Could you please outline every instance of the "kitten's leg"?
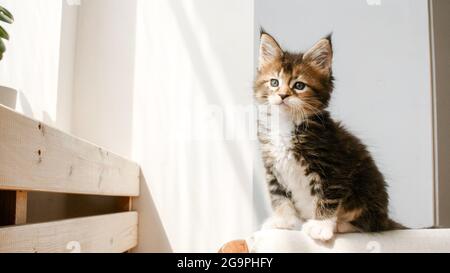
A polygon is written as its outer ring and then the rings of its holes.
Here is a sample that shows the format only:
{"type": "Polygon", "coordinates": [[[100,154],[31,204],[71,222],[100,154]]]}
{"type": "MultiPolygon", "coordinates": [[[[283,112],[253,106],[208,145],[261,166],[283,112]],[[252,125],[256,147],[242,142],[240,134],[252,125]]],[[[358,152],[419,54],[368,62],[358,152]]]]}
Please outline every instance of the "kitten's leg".
{"type": "Polygon", "coordinates": [[[315,219],[311,219],[306,222],[302,227],[302,231],[308,235],[312,238],[318,240],[327,241],[333,238],[334,235],[337,230],[337,209],[339,204],[338,200],[319,199],[317,203],[317,207],[316,212],[315,219]]]}
{"type": "Polygon", "coordinates": [[[336,230],[336,218],[331,218],[327,219],[319,219],[321,220],[312,219],[308,220],[302,227],[302,231],[312,238],[318,240],[327,241],[333,238],[334,234],[336,230]]]}
{"type": "Polygon", "coordinates": [[[289,199],[285,198],[285,199],[279,201],[279,202],[275,208],[272,216],[266,220],[262,227],[263,230],[268,229],[298,229],[302,226],[302,222],[298,216],[296,211],[292,203],[289,199]]]}
{"type": "Polygon", "coordinates": [[[337,200],[323,200],[318,203],[318,208],[316,212],[316,217],[319,219],[310,220],[304,224],[303,229],[304,232],[314,239],[324,240],[325,241],[329,240],[333,237],[335,233],[350,233],[358,232],[362,231],[349,222],[351,222],[361,214],[361,210],[357,209],[346,211],[344,212],[342,208],[338,211],[338,207],[339,203],[337,200]]]}
{"type": "Polygon", "coordinates": [[[270,218],[266,220],[261,229],[299,229],[303,223],[298,216],[294,205],[291,200],[291,195],[277,180],[274,175],[268,174],[269,191],[271,199],[273,210],[273,214],[270,218]]]}

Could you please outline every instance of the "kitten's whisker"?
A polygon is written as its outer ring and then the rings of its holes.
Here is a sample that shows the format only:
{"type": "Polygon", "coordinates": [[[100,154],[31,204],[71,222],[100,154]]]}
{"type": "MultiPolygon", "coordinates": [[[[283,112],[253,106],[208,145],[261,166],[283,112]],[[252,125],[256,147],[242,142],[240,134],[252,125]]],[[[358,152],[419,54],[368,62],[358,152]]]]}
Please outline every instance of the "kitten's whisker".
{"type": "Polygon", "coordinates": [[[304,106],[307,106],[304,108],[307,108],[309,110],[321,121],[323,127],[324,125],[325,127],[324,122],[324,121],[321,115],[318,114],[321,114],[321,111],[317,108],[310,104],[304,101],[303,102],[304,106]]]}

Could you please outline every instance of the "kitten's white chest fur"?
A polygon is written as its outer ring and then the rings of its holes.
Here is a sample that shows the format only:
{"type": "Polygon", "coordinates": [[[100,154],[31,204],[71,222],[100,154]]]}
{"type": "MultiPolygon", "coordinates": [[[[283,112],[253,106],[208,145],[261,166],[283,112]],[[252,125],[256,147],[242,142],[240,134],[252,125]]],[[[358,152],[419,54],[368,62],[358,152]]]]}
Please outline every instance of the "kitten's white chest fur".
{"type": "Polygon", "coordinates": [[[295,126],[292,120],[287,114],[282,111],[272,111],[272,117],[277,114],[276,122],[272,122],[273,125],[268,136],[272,145],[271,146],[271,153],[274,159],[274,174],[277,178],[278,182],[285,186],[292,194],[292,199],[300,217],[305,220],[314,218],[314,216],[316,205],[316,200],[311,194],[310,182],[312,177],[305,175],[305,168],[301,166],[300,162],[296,160],[291,150],[292,146],[292,137],[295,127],[295,126]]]}

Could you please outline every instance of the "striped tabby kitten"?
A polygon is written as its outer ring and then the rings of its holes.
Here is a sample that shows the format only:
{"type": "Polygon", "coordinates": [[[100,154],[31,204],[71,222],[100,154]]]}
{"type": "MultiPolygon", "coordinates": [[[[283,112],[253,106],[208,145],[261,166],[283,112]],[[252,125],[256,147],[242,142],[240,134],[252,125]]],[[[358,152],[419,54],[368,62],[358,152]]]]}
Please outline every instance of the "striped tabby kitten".
{"type": "Polygon", "coordinates": [[[273,209],[273,216],[265,222],[263,228],[271,228],[294,229],[299,227],[312,238],[325,241],[330,240],[336,232],[340,233],[362,231],[381,231],[402,227],[388,218],[388,198],[385,181],[366,148],[359,139],[348,132],[341,124],[334,121],[326,110],[333,90],[332,61],[332,52],[331,36],[321,40],[305,53],[296,54],[283,51],[273,37],[263,31],[261,37],[259,63],[254,88],[254,95],[258,106],[258,132],[273,209]]]}

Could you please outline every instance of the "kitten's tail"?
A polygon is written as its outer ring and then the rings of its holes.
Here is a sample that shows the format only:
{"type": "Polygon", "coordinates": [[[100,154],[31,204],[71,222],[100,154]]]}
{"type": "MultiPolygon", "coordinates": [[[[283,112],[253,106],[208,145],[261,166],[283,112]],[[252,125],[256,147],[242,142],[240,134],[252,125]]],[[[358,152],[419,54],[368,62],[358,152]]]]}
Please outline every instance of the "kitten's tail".
{"type": "Polygon", "coordinates": [[[406,227],[399,223],[391,219],[388,219],[386,225],[386,230],[403,230],[408,229],[410,228],[406,227]]]}

